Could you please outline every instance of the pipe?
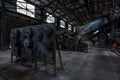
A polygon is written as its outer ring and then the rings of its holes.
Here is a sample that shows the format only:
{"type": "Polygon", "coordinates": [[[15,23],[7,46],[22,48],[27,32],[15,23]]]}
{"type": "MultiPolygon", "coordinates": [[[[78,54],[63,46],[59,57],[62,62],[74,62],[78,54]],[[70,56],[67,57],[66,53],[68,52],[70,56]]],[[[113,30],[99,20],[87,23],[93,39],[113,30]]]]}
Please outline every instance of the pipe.
{"type": "Polygon", "coordinates": [[[78,33],[79,35],[83,35],[87,33],[89,32],[87,31],[91,30],[89,29],[94,30],[108,23],[108,19],[106,18],[100,18],[102,19],[98,19],[92,22],[82,26],[78,28],[78,33]]]}

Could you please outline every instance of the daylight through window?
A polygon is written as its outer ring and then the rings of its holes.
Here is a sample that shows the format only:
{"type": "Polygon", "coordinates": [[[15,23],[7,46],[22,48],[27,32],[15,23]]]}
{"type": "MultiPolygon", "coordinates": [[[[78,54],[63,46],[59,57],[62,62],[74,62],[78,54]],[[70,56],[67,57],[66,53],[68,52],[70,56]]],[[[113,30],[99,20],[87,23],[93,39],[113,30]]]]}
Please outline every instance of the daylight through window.
{"type": "Polygon", "coordinates": [[[17,0],[17,12],[18,12],[25,15],[29,16],[34,18],[35,16],[35,6],[30,4],[26,3],[26,1],[22,0],[17,0]]]}

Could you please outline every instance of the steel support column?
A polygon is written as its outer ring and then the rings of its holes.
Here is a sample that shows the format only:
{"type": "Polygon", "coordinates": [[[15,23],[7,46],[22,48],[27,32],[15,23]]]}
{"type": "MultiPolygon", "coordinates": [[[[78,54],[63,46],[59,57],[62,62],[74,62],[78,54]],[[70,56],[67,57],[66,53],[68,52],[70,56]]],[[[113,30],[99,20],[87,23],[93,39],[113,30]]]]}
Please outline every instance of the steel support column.
{"type": "Polygon", "coordinates": [[[60,19],[58,18],[57,17],[55,23],[56,21],[56,29],[59,30],[60,28],[60,19]]]}
{"type": "Polygon", "coordinates": [[[115,19],[111,25],[111,40],[112,42],[115,38],[115,29],[116,25],[116,21],[115,19]]]}
{"type": "Polygon", "coordinates": [[[68,24],[69,23],[65,22],[65,29],[68,29],[68,24]]]}
{"type": "Polygon", "coordinates": [[[100,34],[98,34],[98,44],[101,45],[103,44],[101,44],[102,42],[103,36],[103,32],[101,28],[99,31],[100,34]]]}
{"type": "Polygon", "coordinates": [[[71,28],[71,32],[73,32],[73,28],[74,29],[72,25],[71,24],[72,30],[71,28]]]}
{"type": "Polygon", "coordinates": [[[6,29],[6,18],[5,20],[6,13],[5,4],[5,0],[1,0],[1,22],[0,31],[1,29],[0,33],[1,31],[0,35],[1,39],[0,40],[0,49],[5,49],[6,47],[5,39],[6,35],[5,37],[6,29]]]}
{"type": "Polygon", "coordinates": [[[43,10],[45,9],[41,9],[41,15],[40,24],[45,23],[46,23],[47,16],[45,11],[43,10]]]}
{"type": "Polygon", "coordinates": [[[78,28],[76,26],[75,28],[75,45],[76,43],[75,50],[77,51],[78,39],[78,30],[77,32],[78,28]]]}
{"type": "Polygon", "coordinates": [[[100,43],[100,34],[98,34],[98,43],[100,43]]]}
{"type": "MultiPolygon", "coordinates": [[[[115,11],[113,13],[113,21],[111,25],[111,40],[112,42],[115,38],[115,32],[116,22],[115,15],[115,11]]],[[[115,10],[115,7],[117,3],[115,2],[118,0],[113,0],[113,9],[115,10]]]]}

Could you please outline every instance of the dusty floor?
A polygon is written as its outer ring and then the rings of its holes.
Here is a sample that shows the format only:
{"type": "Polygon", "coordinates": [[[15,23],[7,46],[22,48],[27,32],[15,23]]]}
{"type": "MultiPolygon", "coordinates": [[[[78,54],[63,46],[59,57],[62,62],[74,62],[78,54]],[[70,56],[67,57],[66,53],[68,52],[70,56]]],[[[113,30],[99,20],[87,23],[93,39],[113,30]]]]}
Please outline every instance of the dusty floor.
{"type": "Polygon", "coordinates": [[[47,73],[39,71],[36,71],[31,68],[24,67],[16,63],[10,63],[10,50],[4,51],[0,51],[0,80],[120,80],[120,57],[119,57],[115,54],[111,52],[111,51],[107,49],[97,48],[91,48],[93,49],[89,50],[89,53],[77,52],[65,51],[67,52],[61,52],[62,54],[63,62],[64,66],[64,70],[58,70],[57,72],[57,76],[55,77],[53,77],[51,73],[47,73]]]}

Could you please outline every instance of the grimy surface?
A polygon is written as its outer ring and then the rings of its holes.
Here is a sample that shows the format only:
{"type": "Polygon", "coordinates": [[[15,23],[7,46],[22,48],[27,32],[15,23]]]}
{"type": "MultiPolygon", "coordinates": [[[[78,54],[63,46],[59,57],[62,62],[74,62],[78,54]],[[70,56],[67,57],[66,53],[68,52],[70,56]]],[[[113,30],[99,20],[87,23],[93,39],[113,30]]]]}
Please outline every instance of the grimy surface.
{"type": "Polygon", "coordinates": [[[65,70],[58,70],[57,73],[56,77],[52,76],[51,73],[48,72],[48,73],[41,71],[36,71],[31,68],[24,67],[19,64],[15,63],[10,63],[10,50],[2,51],[0,51],[0,80],[120,80],[120,57],[119,57],[114,53],[107,49],[97,48],[91,48],[93,49],[89,50],[89,53],[78,52],[66,51],[61,51],[63,61],[64,69],[65,70]]]}

